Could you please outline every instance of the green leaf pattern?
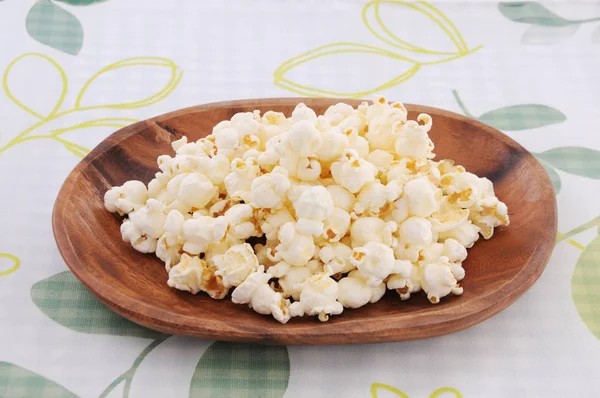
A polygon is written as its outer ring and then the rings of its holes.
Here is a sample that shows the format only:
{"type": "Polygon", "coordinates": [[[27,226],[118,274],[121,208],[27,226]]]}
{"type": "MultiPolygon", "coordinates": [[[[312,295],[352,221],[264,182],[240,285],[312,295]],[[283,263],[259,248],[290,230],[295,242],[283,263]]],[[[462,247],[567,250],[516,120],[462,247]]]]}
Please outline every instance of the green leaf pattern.
{"type": "Polygon", "coordinates": [[[501,130],[512,131],[519,131],[542,127],[563,122],[567,119],[564,114],[556,109],[545,105],[535,104],[525,104],[505,107],[486,112],[478,117],[479,120],[501,130]]]}
{"type": "Polygon", "coordinates": [[[36,306],[46,315],[56,322],[72,330],[84,333],[142,337],[147,338],[158,338],[164,334],[145,328],[127,320],[109,309],[103,304],[80,283],[71,272],[65,271],[33,284],[31,291],[31,297],[36,306]],[[70,311],[64,311],[66,307],[70,311]]]}
{"type": "Polygon", "coordinates": [[[583,147],[559,147],[535,154],[545,162],[554,167],[565,172],[583,177],[594,179],[600,179],[600,151],[583,147]]]}
{"type": "Polygon", "coordinates": [[[572,278],[571,285],[573,301],[580,316],[583,321],[592,334],[598,339],[600,339],[600,236],[597,236],[585,249],[581,255],[576,265],[572,278]]]}
{"type": "Polygon", "coordinates": [[[288,385],[290,370],[287,348],[283,346],[272,346],[219,342],[215,342],[207,350],[197,364],[190,386],[189,398],[218,398],[222,397],[277,398],[283,397],[288,385]]]}
{"type": "MultiPolygon", "coordinates": [[[[595,23],[600,21],[600,17],[596,17],[574,20],[564,18],[551,11],[545,6],[538,2],[526,1],[528,2],[500,2],[498,5],[499,12],[508,19],[516,23],[529,24],[530,26],[526,29],[521,38],[521,42],[525,44],[544,45],[556,44],[572,36],[578,29],[579,25],[590,23],[595,23]]],[[[591,42],[595,43],[599,42],[600,26],[598,26],[592,35],[591,42]]]]}
{"type": "Polygon", "coordinates": [[[30,397],[67,398],[78,398],[77,396],[62,386],[38,374],[13,364],[5,362],[0,362],[0,397],[7,398],[30,397]],[[26,385],[26,390],[23,389],[26,385]]]}
{"type": "Polygon", "coordinates": [[[48,0],[38,0],[29,11],[26,20],[26,27],[27,31],[32,38],[41,43],[60,51],[73,55],[77,55],[82,48],[84,35],[83,28],[79,20],[71,13],[67,11],[48,0]]]}

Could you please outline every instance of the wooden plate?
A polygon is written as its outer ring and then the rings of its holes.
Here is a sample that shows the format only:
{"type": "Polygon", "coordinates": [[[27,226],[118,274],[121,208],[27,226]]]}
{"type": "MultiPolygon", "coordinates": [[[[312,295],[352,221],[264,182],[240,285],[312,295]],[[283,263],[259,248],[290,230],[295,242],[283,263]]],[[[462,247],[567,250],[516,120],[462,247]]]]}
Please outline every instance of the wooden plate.
{"type": "Polygon", "coordinates": [[[148,183],[157,170],[156,159],[159,155],[172,153],[170,142],[184,135],[193,140],[209,134],[216,123],[237,113],[256,109],[281,111],[289,116],[297,103],[302,101],[319,113],[334,103],[343,102],[356,106],[361,101],[330,99],[285,98],[222,102],[188,108],[134,124],[118,131],[99,144],[69,175],[58,195],[53,213],[53,231],[61,254],[74,275],[104,303],[122,316],[147,327],[169,333],[222,340],[295,345],[368,343],[417,339],[447,334],[472,326],[494,315],[512,303],[536,281],[545,267],[554,245],[557,229],[556,201],[551,182],[542,167],[529,152],[504,134],[484,124],[451,112],[425,106],[407,105],[412,120],[422,111],[434,117],[430,135],[436,147],[437,159],[450,158],[465,166],[470,171],[493,181],[498,197],[508,205],[511,221],[510,227],[499,229],[490,241],[477,241],[464,264],[467,273],[463,283],[464,295],[444,298],[439,305],[431,305],[421,293],[406,302],[390,291],[380,302],[355,310],[345,309],[342,315],[332,317],[329,322],[321,323],[315,318],[296,318],[283,325],[268,317],[257,314],[245,306],[233,304],[229,299],[216,301],[201,293],[196,296],[169,288],[163,264],[153,255],[143,255],[121,240],[119,229],[121,218],[105,210],[102,197],[108,188],[134,178],[148,183]]]}

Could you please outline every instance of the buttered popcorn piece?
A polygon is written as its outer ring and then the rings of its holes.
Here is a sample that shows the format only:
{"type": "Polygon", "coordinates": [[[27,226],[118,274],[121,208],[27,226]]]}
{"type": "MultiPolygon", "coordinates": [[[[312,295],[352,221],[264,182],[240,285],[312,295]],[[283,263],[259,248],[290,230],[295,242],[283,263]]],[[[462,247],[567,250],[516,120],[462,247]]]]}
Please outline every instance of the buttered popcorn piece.
{"type": "Polygon", "coordinates": [[[351,308],[358,308],[370,303],[376,303],[385,294],[386,286],[383,282],[375,287],[371,287],[367,282],[367,279],[358,271],[353,271],[346,277],[341,279],[338,283],[339,290],[338,293],[338,300],[344,307],[351,308]]]}
{"type": "Polygon", "coordinates": [[[450,294],[459,295],[463,294],[463,289],[458,283],[452,272],[452,270],[447,257],[440,257],[439,262],[428,264],[423,268],[422,281],[422,288],[427,294],[429,301],[434,304],[439,303],[440,299],[450,294]]]}
{"type": "Polygon", "coordinates": [[[352,193],[356,193],[362,189],[367,184],[375,180],[375,177],[378,171],[376,166],[364,159],[360,158],[358,153],[354,150],[347,150],[339,160],[331,165],[331,172],[334,179],[337,183],[352,193]]]}
{"type": "Polygon", "coordinates": [[[121,215],[127,214],[140,208],[145,204],[148,197],[148,191],[146,187],[142,182],[133,180],[135,181],[128,181],[119,187],[114,187],[105,193],[104,200],[105,207],[111,212],[117,212],[121,215]]]}
{"type": "Polygon", "coordinates": [[[357,267],[361,274],[365,276],[367,283],[370,287],[375,287],[382,283],[385,278],[387,278],[394,269],[395,263],[394,252],[390,247],[380,243],[372,242],[367,242],[364,246],[354,248],[350,259],[351,263],[357,267]]]}
{"type": "Polygon", "coordinates": [[[259,227],[255,221],[252,206],[245,204],[236,204],[226,211],[224,215],[229,227],[228,232],[230,235],[237,239],[244,240],[254,236],[258,236],[259,232],[259,227]]]}
{"type": "Polygon", "coordinates": [[[323,231],[323,221],[327,219],[332,213],[334,208],[333,201],[329,192],[324,186],[313,186],[305,189],[300,196],[293,204],[298,221],[296,227],[303,234],[319,236],[323,231]]]}
{"type": "Polygon", "coordinates": [[[207,251],[210,244],[219,242],[224,239],[228,228],[228,222],[224,216],[213,218],[209,216],[202,216],[200,217],[186,220],[183,225],[183,234],[185,242],[183,246],[183,250],[191,254],[199,254],[207,251]]]}
{"type": "Polygon", "coordinates": [[[283,207],[283,202],[287,192],[291,185],[289,180],[287,171],[281,167],[275,167],[272,172],[258,177],[251,182],[251,193],[250,198],[252,205],[257,208],[276,209],[283,207]]]}
{"type": "Polygon", "coordinates": [[[169,271],[169,278],[167,282],[168,285],[177,289],[188,291],[194,295],[201,291],[206,292],[212,299],[223,299],[227,294],[229,289],[223,285],[221,277],[215,274],[216,268],[208,266],[205,261],[196,256],[190,256],[184,253],[181,258],[181,261],[169,271]]]}
{"type": "Polygon", "coordinates": [[[223,255],[214,257],[213,261],[217,267],[215,274],[222,277],[223,286],[227,287],[238,286],[248,277],[248,275],[257,269],[259,265],[257,258],[252,247],[248,243],[231,246],[223,255]]]}
{"type": "Polygon", "coordinates": [[[282,259],[290,264],[294,266],[303,266],[314,256],[316,247],[313,239],[311,235],[303,234],[297,231],[295,223],[289,222],[282,226],[278,232],[279,245],[275,246],[275,259],[282,259]]]}
{"type": "Polygon", "coordinates": [[[214,126],[211,134],[194,142],[185,137],[172,142],[173,153],[157,157],[158,171],[146,187],[141,181],[130,181],[106,191],[104,198],[105,209],[126,217],[120,227],[123,240],[142,253],[153,253],[165,263],[169,286],[195,294],[202,291],[219,300],[232,291],[232,300],[286,324],[293,316],[318,316],[322,322],[346,308],[358,308],[380,300],[387,289],[396,291],[403,301],[423,290],[434,305],[447,295],[463,293],[459,283],[466,275],[463,265],[468,251],[481,236],[489,240],[497,227],[510,225],[508,208],[495,194],[492,182],[469,172],[449,159],[434,161],[434,145],[428,134],[434,124],[430,115],[420,114],[416,120],[407,120],[407,109],[400,103],[389,103],[384,97],[375,97],[372,103],[363,102],[356,108],[342,102],[329,107],[322,116],[300,103],[290,115],[272,111],[240,112],[214,126]]]}
{"type": "Polygon", "coordinates": [[[343,309],[343,305],[337,301],[339,288],[337,282],[331,278],[330,272],[322,272],[311,277],[302,283],[300,287],[301,291],[299,299],[290,305],[290,312],[292,316],[313,315],[317,315],[322,322],[329,320],[329,315],[336,315],[342,313],[343,309]]]}
{"type": "Polygon", "coordinates": [[[271,315],[277,320],[282,323],[286,323],[290,318],[290,302],[284,298],[282,294],[273,290],[268,283],[271,278],[271,274],[264,272],[264,266],[259,266],[257,270],[249,275],[232,293],[232,301],[237,304],[247,304],[258,313],[266,315],[271,315]]]}

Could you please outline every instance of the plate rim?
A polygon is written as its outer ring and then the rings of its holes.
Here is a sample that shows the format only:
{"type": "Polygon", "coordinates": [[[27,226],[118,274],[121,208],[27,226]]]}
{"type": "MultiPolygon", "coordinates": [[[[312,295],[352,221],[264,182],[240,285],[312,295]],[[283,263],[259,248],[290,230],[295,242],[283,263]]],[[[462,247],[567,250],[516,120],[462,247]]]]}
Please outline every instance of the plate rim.
{"type": "MultiPolygon", "coordinates": [[[[552,254],[557,230],[557,203],[551,182],[542,166],[529,151],[504,133],[475,119],[445,109],[415,104],[405,104],[406,109],[426,113],[431,112],[472,124],[507,145],[523,152],[523,158],[545,192],[549,190],[553,199],[546,218],[548,224],[544,236],[532,250],[530,266],[523,268],[503,285],[480,296],[471,302],[458,303],[454,314],[443,313],[444,322],[436,321],[438,311],[443,311],[443,304],[430,313],[412,316],[419,321],[414,325],[398,325],[404,320],[394,315],[386,316],[369,325],[369,330],[353,331],[352,338],[337,343],[330,341],[333,335],[326,323],[304,328],[305,338],[313,341],[297,343],[296,329],[285,330],[285,326],[275,323],[265,332],[263,327],[259,333],[252,331],[251,324],[243,333],[237,328],[229,328],[229,334],[223,335],[225,323],[211,319],[202,319],[202,324],[189,325],[182,329],[182,320],[189,318],[197,321],[199,317],[175,315],[171,312],[150,305],[145,301],[136,299],[107,284],[99,284],[97,278],[85,268],[77,266],[78,259],[66,228],[65,211],[76,182],[82,176],[82,172],[99,156],[124,140],[146,128],[148,123],[153,123],[162,128],[156,122],[199,110],[209,110],[214,108],[260,106],[294,105],[302,101],[309,106],[321,102],[332,103],[342,102],[354,105],[366,100],[354,100],[339,98],[320,98],[286,97],[282,98],[260,98],[215,102],[187,107],[137,122],[116,131],[100,142],[68,175],[57,194],[52,214],[52,227],[54,237],[61,255],[70,270],[84,286],[113,311],[136,323],[161,332],[220,340],[252,342],[264,344],[293,345],[349,344],[400,341],[427,338],[448,334],[471,327],[491,317],[508,307],[528,290],[542,274],[552,254]],[[447,324],[447,328],[440,332],[427,332],[428,326],[447,324]],[[404,334],[424,329],[418,336],[404,334]]],[[[356,318],[347,322],[354,323],[356,318]]]]}

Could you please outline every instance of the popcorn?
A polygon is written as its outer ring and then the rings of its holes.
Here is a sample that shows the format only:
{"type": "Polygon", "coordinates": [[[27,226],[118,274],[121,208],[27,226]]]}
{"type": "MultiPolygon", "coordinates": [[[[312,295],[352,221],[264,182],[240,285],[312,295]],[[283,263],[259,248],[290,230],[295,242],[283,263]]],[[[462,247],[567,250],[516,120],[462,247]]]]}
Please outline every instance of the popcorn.
{"type": "Polygon", "coordinates": [[[299,233],[296,229],[295,223],[289,222],[282,226],[278,233],[278,237],[280,244],[275,247],[275,260],[280,258],[294,266],[301,266],[307,263],[315,254],[315,245],[313,239],[310,235],[299,233]]]}
{"type": "Polygon", "coordinates": [[[292,316],[313,315],[318,315],[320,321],[324,322],[328,320],[330,315],[336,315],[342,313],[343,309],[342,304],[337,301],[339,287],[336,281],[331,278],[329,272],[322,272],[311,277],[302,283],[300,287],[301,291],[299,299],[290,305],[290,312],[292,316]]]}
{"type": "Polygon", "coordinates": [[[347,150],[344,154],[338,161],[333,163],[331,167],[332,176],[337,183],[352,193],[356,193],[361,190],[363,186],[370,182],[374,181],[377,173],[377,167],[371,163],[359,157],[359,154],[354,150],[347,150]]]}
{"type": "Polygon", "coordinates": [[[320,235],[323,230],[323,221],[332,214],[334,208],[332,199],[327,189],[321,186],[316,186],[305,189],[300,196],[293,204],[298,221],[297,228],[301,232],[308,235],[312,234],[316,236],[320,235]]]}
{"type": "Polygon", "coordinates": [[[257,178],[260,172],[260,168],[256,162],[256,160],[252,158],[245,160],[237,158],[231,162],[231,173],[225,177],[224,182],[228,195],[236,200],[250,201],[250,197],[252,182],[255,178],[257,178]]]}
{"type": "Polygon", "coordinates": [[[177,196],[177,200],[186,204],[193,208],[199,209],[205,207],[218,193],[218,187],[216,187],[208,177],[200,173],[191,173],[183,176],[178,186],[177,196]]]}
{"type": "Polygon", "coordinates": [[[141,181],[126,181],[121,187],[114,187],[105,193],[104,202],[105,207],[111,212],[117,212],[122,216],[143,207],[148,197],[148,191],[146,187],[141,181]]]}
{"type": "Polygon", "coordinates": [[[130,220],[125,220],[121,225],[120,230],[122,237],[123,241],[129,242],[136,250],[142,253],[152,253],[156,251],[157,243],[157,239],[155,239],[143,234],[130,220]]]}
{"type": "Polygon", "coordinates": [[[350,192],[346,189],[340,185],[328,185],[327,189],[332,199],[334,206],[342,209],[348,213],[350,213],[354,207],[355,200],[355,196],[350,192]]]}
{"type": "Polygon", "coordinates": [[[196,294],[200,291],[205,291],[212,299],[223,299],[227,294],[229,290],[222,283],[221,277],[215,274],[216,268],[208,266],[205,261],[196,256],[190,256],[184,253],[181,258],[181,261],[169,271],[169,278],[167,283],[170,287],[196,294]]]}
{"type": "Polygon", "coordinates": [[[240,144],[239,139],[239,134],[235,129],[231,128],[225,128],[216,130],[216,126],[213,130],[214,142],[217,149],[217,153],[229,157],[233,155],[240,144]]]}
{"type": "Polygon", "coordinates": [[[387,281],[387,289],[394,290],[400,295],[401,300],[408,300],[412,293],[416,293],[421,290],[422,270],[420,266],[411,263],[407,261],[397,260],[396,265],[400,272],[391,275],[387,281]]]}
{"type": "Polygon", "coordinates": [[[381,284],[385,278],[387,278],[394,268],[395,263],[394,252],[390,247],[381,243],[373,242],[367,242],[364,246],[354,248],[350,260],[353,265],[357,267],[361,274],[365,276],[367,283],[370,287],[375,287],[381,284]]]}
{"type": "Polygon", "coordinates": [[[247,278],[249,274],[255,271],[259,265],[258,260],[251,246],[247,243],[231,246],[223,255],[213,257],[213,261],[217,268],[215,275],[222,277],[223,286],[228,287],[238,286],[247,278]]]}
{"type": "Polygon", "coordinates": [[[278,112],[241,112],[215,125],[211,135],[191,143],[186,136],[171,143],[174,153],[157,157],[158,171],[146,187],[141,181],[130,181],[108,190],[104,196],[105,209],[126,217],[120,228],[123,240],[141,253],[153,253],[165,263],[169,286],[195,294],[203,290],[216,300],[224,298],[231,288],[233,303],[246,304],[258,314],[270,315],[283,324],[295,316],[317,316],[322,322],[346,308],[358,308],[381,299],[387,289],[395,290],[403,301],[423,290],[434,305],[449,294],[461,295],[467,251],[481,237],[490,239],[497,227],[509,225],[508,207],[497,198],[490,180],[473,175],[449,159],[434,161],[434,145],[428,135],[433,118],[423,113],[414,120],[407,120],[407,109],[400,103],[390,103],[383,97],[376,97],[371,105],[365,101],[356,108],[343,103],[331,106],[320,116],[304,104],[297,105],[289,118],[278,112]]]}
{"type": "Polygon", "coordinates": [[[318,255],[321,261],[331,270],[333,275],[347,273],[355,269],[355,265],[351,262],[352,250],[349,246],[339,242],[335,242],[320,248],[318,255]]]}
{"type": "Polygon", "coordinates": [[[276,209],[282,207],[285,196],[291,185],[289,180],[287,171],[281,167],[275,167],[271,173],[260,176],[252,181],[251,186],[251,192],[250,199],[253,206],[257,208],[276,209]]]}
{"type": "Polygon", "coordinates": [[[255,224],[253,210],[252,206],[245,204],[236,204],[226,211],[224,215],[229,227],[228,233],[233,237],[237,239],[244,240],[254,236],[258,236],[258,231],[259,227],[255,224]]]}
{"type": "Polygon", "coordinates": [[[376,303],[385,294],[386,286],[383,282],[375,287],[371,287],[359,271],[353,271],[346,277],[341,279],[338,283],[339,292],[338,293],[338,300],[344,307],[351,308],[358,308],[370,303],[376,303]]]}
{"type": "MultiPolygon", "coordinates": [[[[317,152],[323,144],[323,139],[320,132],[318,131],[313,123],[303,119],[292,124],[289,130],[285,135],[283,143],[288,145],[291,150],[300,157],[308,157],[315,156],[317,152]]],[[[298,106],[295,110],[299,110],[298,106]]]]}
{"type": "Polygon", "coordinates": [[[168,273],[172,264],[177,264],[181,257],[180,251],[182,250],[184,242],[183,236],[183,224],[185,220],[184,216],[180,212],[173,210],[168,213],[164,225],[165,232],[158,240],[156,248],[156,256],[160,259],[165,262],[165,267],[168,273]]]}
{"type": "Polygon", "coordinates": [[[283,291],[283,296],[287,298],[292,297],[296,301],[300,300],[301,287],[303,283],[313,275],[313,271],[308,268],[303,266],[304,267],[290,267],[287,271],[279,280],[279,284],[283,291]]]}
{"type": "Polygon", "coordinates": [[[166,214],[164,212],[165,207],[163,203],[155,199],[150,198],[144,207],[142,207],[136,211],[129,214],[129,219],[138,230],[144,235],[157,240],[164,232],[164,226],[166,218],[166,214]]]}
{"type": "Polygon", "coordinates": [[[437,211],[440,207],[436,198],[436,188],[427,178],[418,178],[407,182],[404,188],[404,194],[408,200],[409,214],[416,216],[426,217],[437,211]]]}
{"type": "Polygon", "coordinates": [[[354,150],[361,158],[366,158],[369,154],[370,149],[368,140],[361,136],[356,128],[348,128],[341,131],[348,137],[348,140],[350,149],[354,150]]]}
{"type": "Polygon", "coordinates": [[[415,121],[408,121],[401,125],[395,125],[394,127],[399,127],[398,136],[394,144],[394,148],[397,155],[403,157],[408,157],[416,159],[423,158],[433,158],[434,156],[432,152],[434,148],[433,142],[429,138],[427,134],[431,127],[431,116],[424,114],[420,114],[416,120],[425,124],[421,125],[415,121]]]}
{"type": "Polygon", "coordinates": [[[330,215],[324,220],[322,232],[321,237],[329,242],[337,242],[346,235],[349,230],[351,221],[351,217],[349,213],[342,209],[338,207],[334,207],[330,215]]]}
{"type": "Polygon", "coordinates": [[[322,144],[316,153],[316,155],[321,162],[331,162],[340,157],[346,149],[347,150],[350,144],[347,136],[343,134],[339,128],[335,128],[324,132],[322,132],[322,144]]]}
{"type": "Polygon", "coordinates": [[[450,265],[447,257],[440,257],[439,262],[428,264],[423,268],[422,283],[422,288],[427,294],[429,301],[434,304],[439,303],[440,299],[450,294],[459,295],[463,294],[463,289],[458,283],[452,272],[450,265]]]}
{"type": "Polygon", "coordinates": [[[365,135],[365,137],[369,142],[371,148],[384,150],[390,152],[394,150],[394,147],[398,134],[395,130],[397,125],[403,125],[406,120],[407,113],[405,109],[400,109],[388,107],[380,115],[374,116],[370,119],[368,126],[368,131],[365,135]]]}
{"type": "Polygon", "coordinates": [[[368,161],[376,166],[379,172],[383,173],[383,172],[387,171],[394,160],[394,155],[390,152],[383,150],[377,149],[368,154],[366,160],[368,161]]]}
{"type": "Polygon", "coordinates": [[[262,314],[271,315],[281,323],[286,323],[290,318],[289,308],[290,304],[289,300],[285,300],[281,294],[272,290],[268,283],[272,276],[268,273],[264,273],[264,266],[259,266],[256,271],[250,274],[234,291],[232,295],[232,301],[237,304],[249,304],[249,307],[262,314]]]}
{"type": "Polygon", "coordinates": [[[356,216],[369,215],[377,215],[382,211],[387,209],[389,193],[389,189],[378,181],[374,181],[364,186],[358,195],[354,209],[354,213],[356,216]]]}
{"type": "Polygon", "coordinates": [[[278,232],[281,226],[289,222],[294,222],[295,219],[287,208],[283,207],[285,208],[279,210],[274,213],[270,213],[264,220],[260,225],[261,229],[268,241],[276,240],[278,232]]]}
{"type": "Polygon", "coordinates": [[[397,224],[393,222],[388,222],[376,217],[363,217],[358,219],[352,224],[350,232],[353,247],[363,246],[369,242],[382,243],[391,247],[394,243],[392,235],[397,229],[397,224]]]}
{"type": "Polygon", "coordinates": [[[314,126],[317,122],[317,116],[315,112],[304,104],[300,102],[295,108],[291,116],[291,120],[297,124],[303,121],[308,122],[314,126]]]}
{"type": "Polygon", "coordinates": [[[228,224],[227,219],[223,216],[215,218],[208,216],[202,216],[200,217],[186,220],[183,225],[183,235],[186,242],[183,246],[183,250],[191,254],[199,254],[206,251],[210,244],[219,242],[224,238],[228,228],[228,224]]]}
{"type": "Polygon", "coordinates": [[[399,237],[398,244],[395,249],[396,258],[409,260],[413,262],[416,262],[419,256],[419,252],[429,246],[433,241],[433,235],[431,222],[425,218],[421,217],[410,217],[403,222],[400,226],[398,232],[399,237]]]}
{"type": "Polygon", "coordinates": [[[336,126],[340,124],[344,119],[352,115],[355,111],[353,107],[347,104],[343,103],[339,103],[329,107],[325,112],[323,116],[330,122],[332,126],[336,126]]]}

